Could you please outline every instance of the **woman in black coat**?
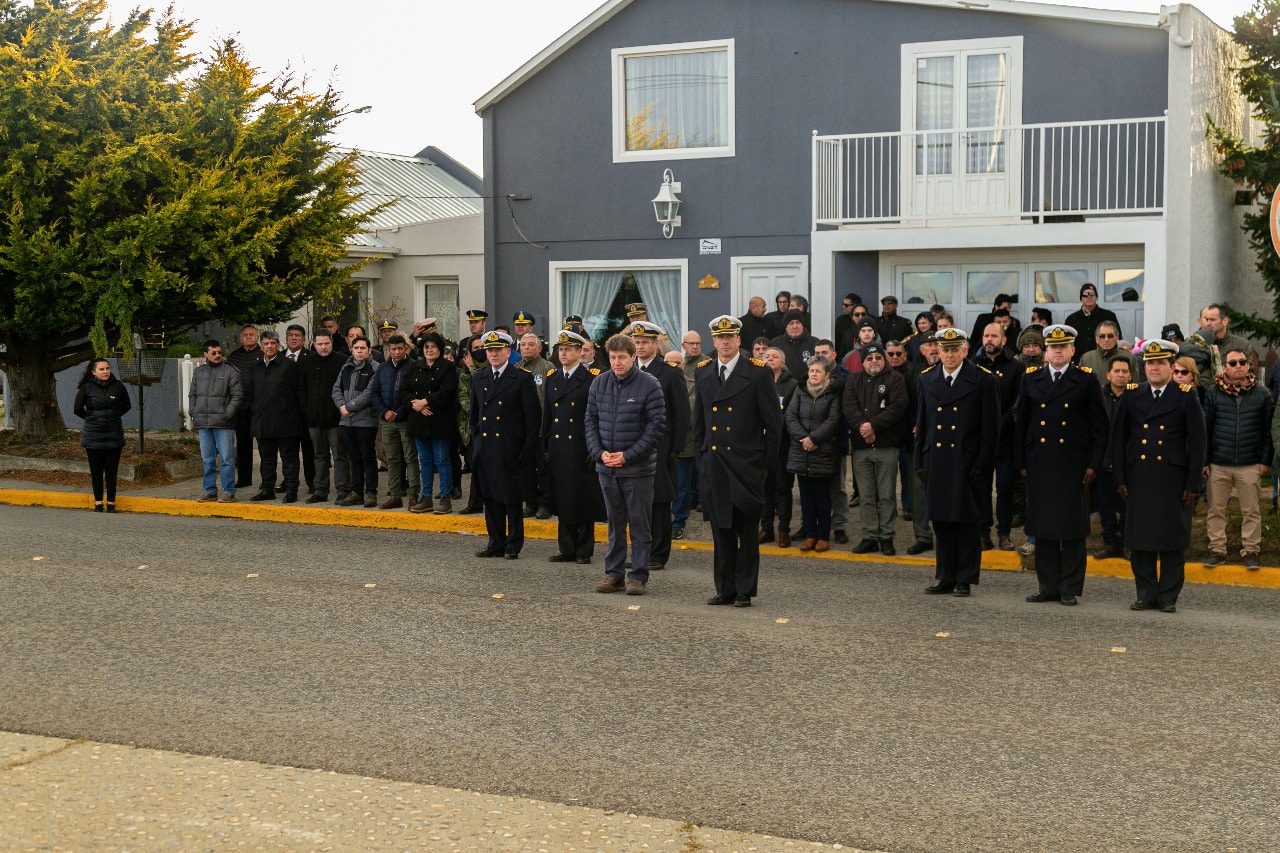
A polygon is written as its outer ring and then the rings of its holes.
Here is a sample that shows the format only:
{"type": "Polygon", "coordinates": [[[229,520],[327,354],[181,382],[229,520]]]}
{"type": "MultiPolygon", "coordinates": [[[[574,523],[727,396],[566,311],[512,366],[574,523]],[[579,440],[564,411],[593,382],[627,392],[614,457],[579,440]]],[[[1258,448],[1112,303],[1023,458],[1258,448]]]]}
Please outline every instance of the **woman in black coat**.
{"type": "Polygon", "coordinates": [[[80,443],[88,455],[94,498],[94,512],[102,512],[105,485],[105,511],[114,513],[119,461],[124,444],[123,416],[132,408],[126,387],[112,375],[110,363],[106,358],[98,358],[91,361],[86,369],[75,398],[73,413],[84,420],[80,443]]]}
{"type": "Polygon", "coordinates": [[[812,357],[807,364],[808,374],[806,383],[794,394],[785,412],[786,432],[791,444],[787,459],[787,471],[798,476],[802,519],[806,537],[799,550],[827,551],[829,547],[831,523],[831,481],[839,462],[842,410],[842,396],[832,376],[833,363],[819,357],[812,357]]]}
{"type": "Polygon", "coordinates": [[[421,340],[423,359],[412,364],[401,381],[401,396],[410,403],[408,434],[415,440],[420,468],[421,484],[421,499],[410,507],[410,511],[420,513],[432,511],[436,514],[451,513],[452,474],[451,449],[458,436],[458,373],[455,363],[443,357],[444,343],[439,333],[428,333],[421,340]],[[431,482],[438,473],[439,478],[438,505],[433,505],[431,482]]]}

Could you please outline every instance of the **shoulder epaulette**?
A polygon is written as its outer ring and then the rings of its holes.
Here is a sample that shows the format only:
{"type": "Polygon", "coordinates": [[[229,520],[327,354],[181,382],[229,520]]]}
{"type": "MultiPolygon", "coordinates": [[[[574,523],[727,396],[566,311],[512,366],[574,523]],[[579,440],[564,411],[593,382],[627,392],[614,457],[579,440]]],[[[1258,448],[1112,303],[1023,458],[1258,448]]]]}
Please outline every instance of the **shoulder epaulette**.
{"type": "Polygon", "coordinates": [[[934,369],[937,365],[935,364],[925,368],[921,371],[921,375],[930,371],[934,369]]]}
{"type": "Polygon", "coordinates": [[[750,358],[751,363],[758,367],[765,367],[765,362],[762,360],[754,358],[750,358]]]}
{"type": "Polygon", "coordinates": [[[1180,384],[1179,386],[1181,390],[1185,393],[1186,392],[1190,392],[1195,386],[1192,384],[1180,384]]]}
{"type": "Polygon", "coordinates": [[[711,363],[711,358],[705,358],[696,365],[697,368],[702,368],[706,366],[711,363]]]}
{"type": "Polygon", "coordinates": [[[599,368],[591,368],[587,369],[589,373],[594,376],[598,376],[601,372],[599,368]]]}
{"type": "Polygon", "coordinates": [[[1139,383],[1130,383],[1126,385],[1126,390],[1135,390],[1139,387],[1139,383]]]}
{"type": "Polygon", "coordinates": [[[1082,371],[1089,374],[1093,373],[1093,369],[1090,367],[1081,365],[1077,367],[1082,371]]]}
{"type": "Polygon", "coordinates": [[[975,365],[979,369],[988,374],[992,374],[991,370],[981,365],[975,365]]]}
{"type": "Polygon", "coordinates": [[[1026,369],[1026,374],[1032,374],[1036,372],[1040,369],[1038,366],[1028,366],[1026,369]]]}
{"type": "Polygon", "coordinates": [[[549,370],[544,374],[546,377],[550,377],[556,373],[556,371],[554,368],[549,370]]]}

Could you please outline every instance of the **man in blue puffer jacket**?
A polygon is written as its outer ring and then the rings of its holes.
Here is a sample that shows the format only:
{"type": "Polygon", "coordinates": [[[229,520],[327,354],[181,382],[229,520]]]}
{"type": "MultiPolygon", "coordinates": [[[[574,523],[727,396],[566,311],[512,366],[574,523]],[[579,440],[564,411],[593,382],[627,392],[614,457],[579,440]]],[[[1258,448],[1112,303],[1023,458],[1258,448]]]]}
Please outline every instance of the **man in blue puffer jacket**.
{"type": "Polygon", "coordinates": [[[605,342],[611,370],[597,377],[589,391],[585,422],[587,447],[591,459],[595,461],[608,516],[608,540],[605,561],[606,578],[597,587],[597,592],[608,593],[625,590],[628,595],[644,595],[648,580],[651,539],[650,523],[658,444],[665,424],[665,404],[660,382],[637,366],[635,342],[621,333],[605,342]],[[625,571],[628,524],[632,543],[631,570],[625,571]]]}

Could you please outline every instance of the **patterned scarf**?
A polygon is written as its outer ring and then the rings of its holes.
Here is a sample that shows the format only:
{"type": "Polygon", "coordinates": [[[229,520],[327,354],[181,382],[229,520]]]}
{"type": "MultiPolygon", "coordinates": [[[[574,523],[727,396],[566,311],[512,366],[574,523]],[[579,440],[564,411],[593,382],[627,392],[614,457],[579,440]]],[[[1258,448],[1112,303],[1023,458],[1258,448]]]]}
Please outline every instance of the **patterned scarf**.
{"type": "Polygon", "coordinates": [[[1246,375],[1245,381],[1241,385],[1237,386],[1229,381],[1224,374],[1218,375],[1215,379],[1215,384],[1218,389],[1224,393],[1234,397],[1242,396],[1252,389],[1256,385],[1257,379],[1256,375],[1251,373],[1246,375]]]}

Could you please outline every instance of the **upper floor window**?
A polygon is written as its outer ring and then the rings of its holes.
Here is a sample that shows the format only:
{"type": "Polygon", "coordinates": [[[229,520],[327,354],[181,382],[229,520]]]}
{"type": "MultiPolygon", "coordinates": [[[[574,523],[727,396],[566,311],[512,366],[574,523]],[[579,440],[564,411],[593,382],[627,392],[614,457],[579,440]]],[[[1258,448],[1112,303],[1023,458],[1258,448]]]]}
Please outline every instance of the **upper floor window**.
{"type": "Polygon", "coordinates": [[[617,49],[613,50],[613,141],[615,162],[734,156],[734,80],[733,39],[716,41],[617,49]]]}

